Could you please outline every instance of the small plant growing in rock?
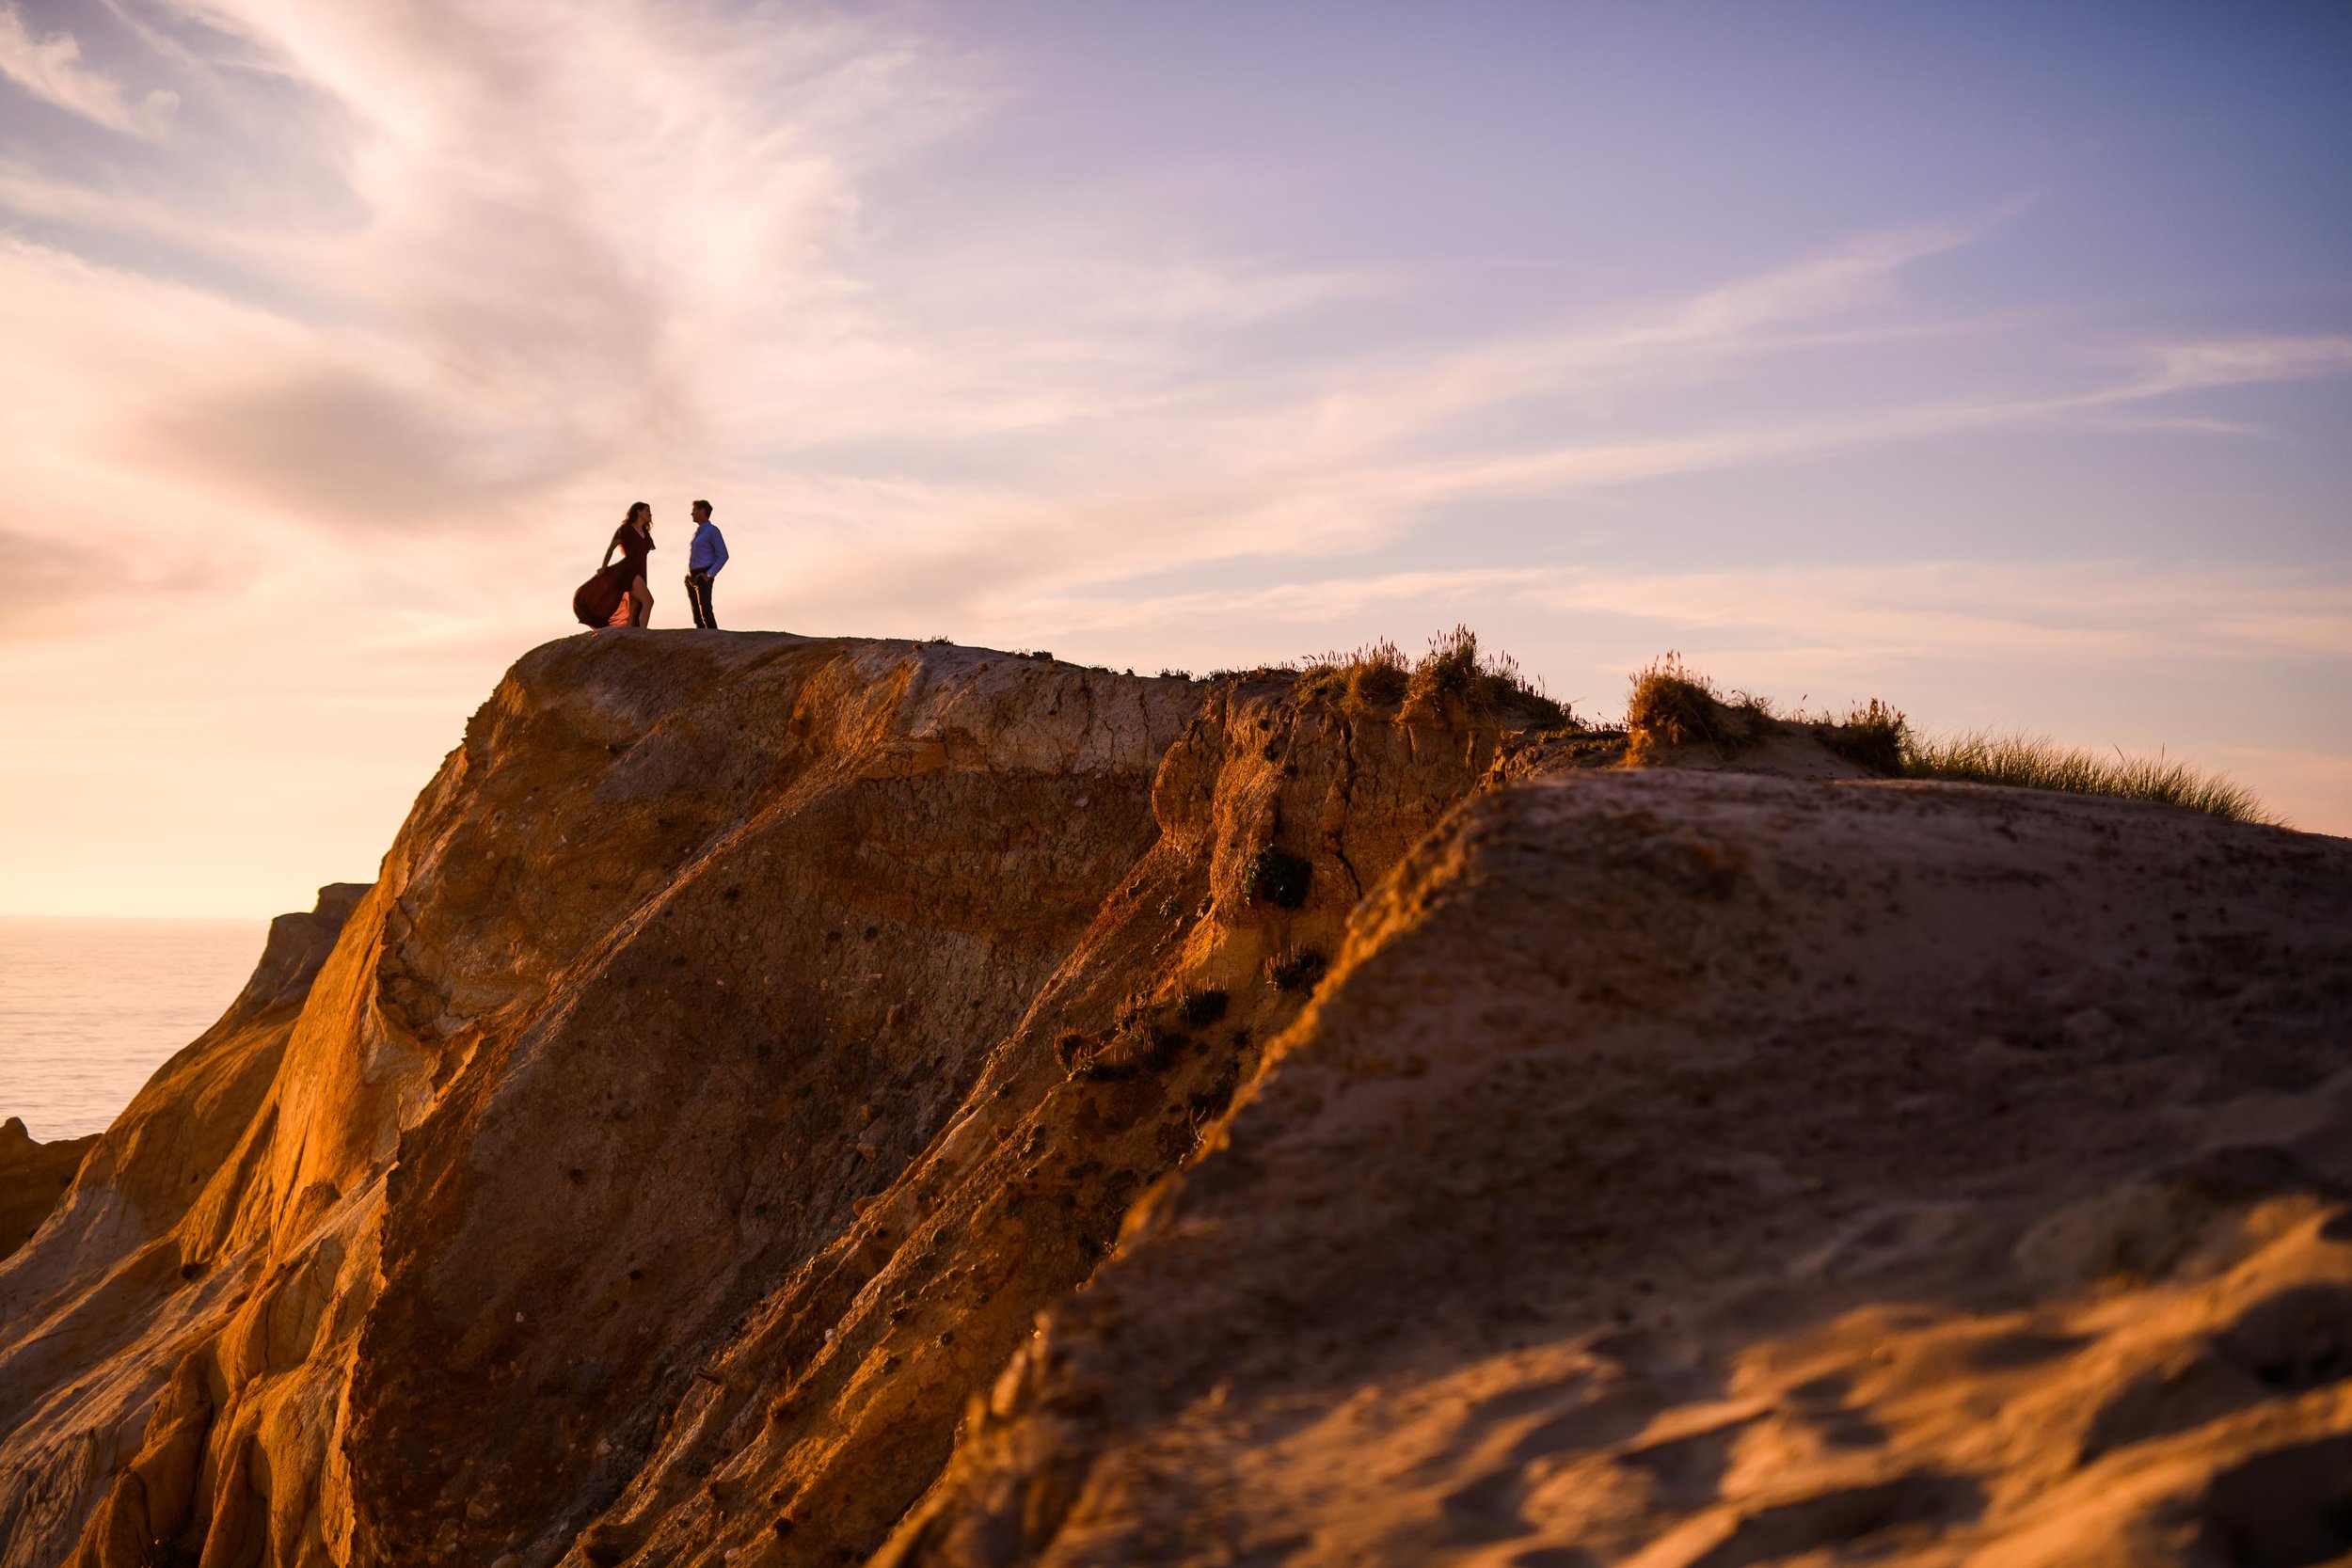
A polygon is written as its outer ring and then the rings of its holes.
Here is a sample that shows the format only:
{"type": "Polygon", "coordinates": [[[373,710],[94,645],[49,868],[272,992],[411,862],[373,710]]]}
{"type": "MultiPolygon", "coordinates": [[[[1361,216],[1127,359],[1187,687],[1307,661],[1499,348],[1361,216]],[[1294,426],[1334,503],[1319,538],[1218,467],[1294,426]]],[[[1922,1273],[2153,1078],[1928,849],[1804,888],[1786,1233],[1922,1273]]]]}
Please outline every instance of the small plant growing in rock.
{"type": "Polygon", "coordinates": [[[1278,990],[1287,991],[1313,988],[1327,971],[1327,960],[1322,952],[1312,947],[1302,947],[1287,957],[1275,961],[1269,966],[1268,974],[1278,990]]]}
{"type": "Polygon", "coordinates": [[[1229,1006],[1228,993],[1221,990],[1209,989],[1187,991],[1179,1005],[1180,1015],[1187,1024],[1199,1029],[1213,1024],[1225,1018],[1229,1006]]]}
{"type": "Polygon", "coordinates": [[[1137,1022],[1123,1024],[1100,1050],[1079,1059],[1071,1069],[1071,1077],[1091,1082],[1107,1082],[1165,1070],[1195,1044],[1190,1037],[1163,1023],[1137,1022]]]}
{"type": "Polygon", "coordinates": [[[1182,1054],[1193,1048],[1195,1042],[1190,1036],[1165,1024],[1155,1024],[1146,1031],[1144,1037],[1146,1047],[1139,1065],[1146,1070],[1159,1071],[1173,1064],[1182,1054]]]}
{"type": "Polygon", "coordinates": [[[1110,1082],[1133,1076],[1137,1071],[1140,1050],[1133,1047],[1139,1037],[1118,1036],[1089,1054],[1083,1055],[1070,1066],[1069,1074],[1072,1078],[1088,1082],[1110,1082]]]}
{"type": "Polygon", "coordinates": [[[1297,909],[1306,902],[1313,867],[1308,860],[1270,845],[1256,852],[1245,872],[1245,890],[1249,900],[1284,909],[1297,909]]]}
{"type": "Polygon", "coordinates": [[[1189,1096],[1187,1101],[1190,1126],[1197,1132],[1205,1124],[1221,1116],[1230,1105],[1239,1085],[1239,1074],[1230,1066],[1208,1085],[1189,1096]]]}
{"type": "Polygon", "coordinates": [[[1158,671],[1158,678],[1171,678],[1188,681],[1193,679],[1192,673],[1187,669],[1164,667],[1158,671]]]}

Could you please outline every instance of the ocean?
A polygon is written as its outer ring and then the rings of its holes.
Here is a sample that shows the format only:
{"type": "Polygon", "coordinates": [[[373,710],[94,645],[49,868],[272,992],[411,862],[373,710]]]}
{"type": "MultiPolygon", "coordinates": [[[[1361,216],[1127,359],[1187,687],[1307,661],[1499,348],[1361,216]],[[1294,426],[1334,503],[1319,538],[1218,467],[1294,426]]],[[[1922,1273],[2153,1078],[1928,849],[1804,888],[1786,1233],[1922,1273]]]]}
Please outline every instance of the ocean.
{"type": "Polygon", "coordinates": [[[164,1061],[212,1024],[236,996],[259,958],[268,926],[265,920],[140,920],[0,917],[0,1118],[22,1117],[35,1139],[44,1142],[103,1131],[164,1061]]]}

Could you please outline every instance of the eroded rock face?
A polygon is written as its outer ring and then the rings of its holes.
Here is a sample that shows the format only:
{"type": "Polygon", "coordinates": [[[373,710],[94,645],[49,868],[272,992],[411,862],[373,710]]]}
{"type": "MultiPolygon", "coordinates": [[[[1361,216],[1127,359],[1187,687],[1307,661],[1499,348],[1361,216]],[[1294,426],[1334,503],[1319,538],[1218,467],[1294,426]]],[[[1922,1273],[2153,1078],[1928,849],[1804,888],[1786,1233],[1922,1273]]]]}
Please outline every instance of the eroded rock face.
{"type": "Polygon", "coordinates": [[[40,1351],[0,1358],[0,1399],[11,1402],[5,1564],[146,1562],[180,1554],[277,1563],[685,1560],[757,1542],[810,1561],[870,1552],[945,1465],[964,1402],[1111,1247],[1136,1195],[1188,1156],[1283,1023],[1365,887],[1494,768],[1503,737],[1467,716],[1412,723],[1297,706],[1284,678],[1203,689],[963,649],[734,635],[570,639],[519,662],[421,797],[367,896],[321,908],[342,930],[330,958],[297,949],[324,927],[281,922],[261,973],[221,1025],[172,1062],[111,1132],[67,1206],[85,1215],[0,1272],[0,1307],[40,1351]],[[1250,865],[1275,848],[1304,868],[1300,897],[1253,897],[1250,865]]]}
{"type": "Polygon", "coordinates": [[[2140,807],[1953,787],[1582,769],[1592,758],[1466,714],[1372,712],[1298,696],[1290,678],[1146,681],[978,650],[752,634],[620,634],[570,638],[519,661],[420,799],[374,884],[281,923],[247,992],[108,1130],[43,1232],[0,1272],[0,1565],[942,1562],[1771,1560],[1827,1541],[2005,1540],[2172,1442],[2220,1457],[2104,1516],[2110,1544],[2196,1492],[2201,1529],[2256,1531],[2344,1416],[2327,1330],[2342,1254],[2339,1053],[2351,961],[2344,845],[2140,807]],[[2098,1394],[2045,1402],[2066,1460],[1986,1452],[1970,1400],[2026,1398],[2047,1365],[2098,1394]],[[2177,1302],[2217,1370],[2172,1378],[2177,1302]]]}
{"type": "Polygon", "coordinates": [[[206,1428],[192,1413],[208,1411],[215,1346],[244,1300],[234,1273],[215,1268],[240,1222],[255,1149],[275,1124],[267,1109],[274,1082],[312,983],[364,888],[339,884],[322,889],[316,911],[275,920],[252,979],[216,1024],[165,1064],[106,1132],[96,1137],[39,1237],[0,1263],[0,1461],[8,1478],[0,1494],[0,1561],[59,1563],[84,1533],[119,1544],[107,1560],[159,1561],[153,1542],[189,1511],[206,1428]]]}

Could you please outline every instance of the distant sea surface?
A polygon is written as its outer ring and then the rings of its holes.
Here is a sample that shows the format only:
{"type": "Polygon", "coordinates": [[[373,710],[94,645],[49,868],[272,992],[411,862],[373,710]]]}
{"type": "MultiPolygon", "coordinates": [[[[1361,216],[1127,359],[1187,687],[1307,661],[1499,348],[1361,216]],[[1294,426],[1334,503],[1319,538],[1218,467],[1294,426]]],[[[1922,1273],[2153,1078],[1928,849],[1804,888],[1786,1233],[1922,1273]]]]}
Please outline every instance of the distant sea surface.
{"type": "Polygon", "coordinates": [[[45,1142],[103,1131],[162,1063],[209,1027],[237,995],[260,957],[268,922],[0,918],[0,1118],[22,1117],[35,1139],[45,1142]]]}

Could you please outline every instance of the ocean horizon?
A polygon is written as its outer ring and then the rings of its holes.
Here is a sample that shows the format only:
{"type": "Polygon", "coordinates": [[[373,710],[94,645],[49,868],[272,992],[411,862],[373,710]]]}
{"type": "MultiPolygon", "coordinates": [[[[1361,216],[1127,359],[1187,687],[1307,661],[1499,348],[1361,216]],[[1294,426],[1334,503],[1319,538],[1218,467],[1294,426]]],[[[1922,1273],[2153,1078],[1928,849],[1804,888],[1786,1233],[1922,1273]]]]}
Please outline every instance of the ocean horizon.
{"type": "Polygon", "coordinates": [[[104,1131],[163,1062],[211,1026],[238,993],[262,953],[267,920],[0,916],[0,1118],[21,1117],[35,1139],[47,1142],[104,1131]]]}

